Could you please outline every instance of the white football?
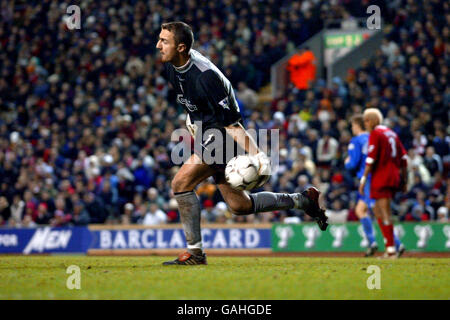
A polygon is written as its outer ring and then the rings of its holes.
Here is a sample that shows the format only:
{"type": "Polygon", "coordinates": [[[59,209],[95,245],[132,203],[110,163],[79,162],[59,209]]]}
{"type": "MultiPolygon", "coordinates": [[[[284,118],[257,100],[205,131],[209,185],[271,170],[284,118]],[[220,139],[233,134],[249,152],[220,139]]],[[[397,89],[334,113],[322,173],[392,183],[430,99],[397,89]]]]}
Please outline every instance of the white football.
{"type": "Polygon", "coordinates": [[[227,164],[225,171],[225,177],[227,182],[234,188],[238,190],[252,190],[258,184],[259,180],[259,164],[254,157],[247,155],[240,155],[231,159],[227,164]]]}

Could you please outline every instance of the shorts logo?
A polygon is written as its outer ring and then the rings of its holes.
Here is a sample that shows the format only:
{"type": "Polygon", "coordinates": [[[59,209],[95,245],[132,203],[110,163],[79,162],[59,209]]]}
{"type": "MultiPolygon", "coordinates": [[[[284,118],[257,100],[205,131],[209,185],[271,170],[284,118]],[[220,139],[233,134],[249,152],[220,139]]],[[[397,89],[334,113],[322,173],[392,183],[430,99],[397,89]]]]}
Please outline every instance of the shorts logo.
{"type": "Polygon", "coordinates": [[[207,149],[208,144],[213,141],[214,141],[214,134],[209,134],[207,139],[206,140],[202,145],[207,149]]]}
{"type": "Polygon", "coordinates": [[[177,102],[180,104],[185,106],[189,111],[193,112],[197,110],[198,110],[197,106],[191,103],[188,99],[184,98],[182,94],[178,94],[177,97],[177,102]]]}

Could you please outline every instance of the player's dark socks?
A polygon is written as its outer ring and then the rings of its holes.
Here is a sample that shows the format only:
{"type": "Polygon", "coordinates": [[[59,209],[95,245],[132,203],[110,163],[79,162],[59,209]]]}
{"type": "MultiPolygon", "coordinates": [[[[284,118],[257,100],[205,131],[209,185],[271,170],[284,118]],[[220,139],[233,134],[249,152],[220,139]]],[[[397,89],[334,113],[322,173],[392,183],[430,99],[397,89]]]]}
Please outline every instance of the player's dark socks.
{"type": "Polygon", "coordinates": [[[188,246],[188,250],[191,254],[198,255],[202,255],[202,250],[200,222],[200,216],[201,212],[200,207],[200,203],[197,196],[194,191],[188,191],[190,192],[175,193],[175,198],[177,201],[180,214],[180,218],[182,223],[185,235],[188,246]]]}
{"type": "Polygon", "coordinates": [[[253,206],[253,212],[251,213],[267,212],[279,210],[286,210],[294,208],[295,204],[294,199],[293,201],[292,195],[284,193],[261,192],[259,193],[249,194],[252,200],[253,206]]]}

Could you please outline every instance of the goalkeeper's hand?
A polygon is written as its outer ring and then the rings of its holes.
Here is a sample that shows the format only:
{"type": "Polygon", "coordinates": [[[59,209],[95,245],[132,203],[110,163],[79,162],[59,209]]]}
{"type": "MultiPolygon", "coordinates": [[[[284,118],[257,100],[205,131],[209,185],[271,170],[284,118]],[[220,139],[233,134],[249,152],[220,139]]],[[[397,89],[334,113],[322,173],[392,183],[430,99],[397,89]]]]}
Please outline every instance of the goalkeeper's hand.
{"type": "Polygon", "coordinates": [[[254,157],[258,165],[258,170],[259,180],[255,188],[259,188],[261,187],[270,179],[271,175],[271,165],[270,160],[264,152],[259,152],[258,154],[254,155],[254,157]]]}

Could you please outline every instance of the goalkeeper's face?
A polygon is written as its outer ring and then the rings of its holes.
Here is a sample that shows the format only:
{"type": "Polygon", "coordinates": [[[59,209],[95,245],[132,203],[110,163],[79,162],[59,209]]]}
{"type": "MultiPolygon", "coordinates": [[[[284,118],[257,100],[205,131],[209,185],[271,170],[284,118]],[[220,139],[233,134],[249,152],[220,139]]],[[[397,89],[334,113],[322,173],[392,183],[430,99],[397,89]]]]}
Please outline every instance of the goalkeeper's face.
{"type": "Polygon", "coordinates": [[[157,43],[156,48],[160,50],[162,62],[170,62],[174,60],[174,58],[177,54],[177,47],[175,41],[174,35],[171,31],[164,29],[163,29],[159,35],[159,39],[157,43]]]}

